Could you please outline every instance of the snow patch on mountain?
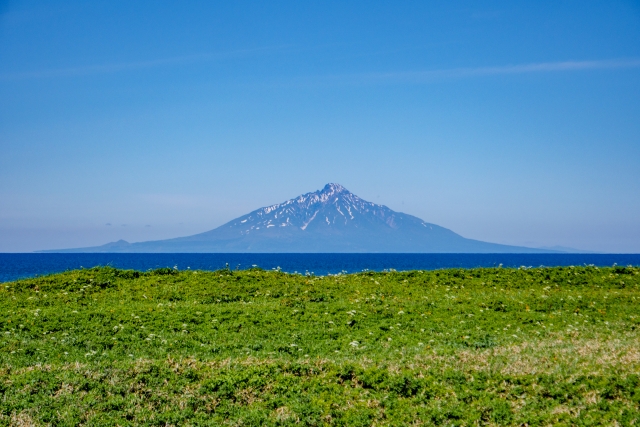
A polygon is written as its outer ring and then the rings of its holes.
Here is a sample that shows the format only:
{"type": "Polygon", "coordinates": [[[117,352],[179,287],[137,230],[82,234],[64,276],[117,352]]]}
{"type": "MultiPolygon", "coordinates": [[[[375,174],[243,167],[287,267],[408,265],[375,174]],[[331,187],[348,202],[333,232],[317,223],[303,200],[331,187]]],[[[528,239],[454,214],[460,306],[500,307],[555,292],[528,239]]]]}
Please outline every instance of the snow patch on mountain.
{"type": "Polygon", "coordinates": [[[268,229],[276,224],[280,227],[296,227],[303,231],[308,230],[313,223],[316,227],[343,227],[348,226],[359,227],[357,219],[363,220],[368,216],[370,221],[378,221],[392,228],[395,228],[394,212],[385,206],[365,201],[349,191],[341,185],[336,183],[330,183],[320,190],[304,194],[290,200],[258,209],[228,224],[229,229],[242,226],[243,233],[247,233],[251,230],[268,229]],[[320,213],[320,218],[324,217],[324,221],[314,222],[320,213]]]}

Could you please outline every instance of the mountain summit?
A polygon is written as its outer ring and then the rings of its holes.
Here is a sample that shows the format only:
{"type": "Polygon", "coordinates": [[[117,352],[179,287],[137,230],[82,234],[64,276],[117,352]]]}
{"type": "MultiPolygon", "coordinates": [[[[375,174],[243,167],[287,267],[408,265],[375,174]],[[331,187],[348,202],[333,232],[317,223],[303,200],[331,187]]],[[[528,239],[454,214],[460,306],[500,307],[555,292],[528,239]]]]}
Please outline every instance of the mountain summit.
{"type": "Polygon", "coordinates": [[[365,201],[352,193],[339,184],[329,183],[321,190],[312,193],[308,193],[280,204],[269,206],[250,213],[227,224],[226,227],[238,229],[241,235],[255,234],[261,229],[290,227],[297,228],[310,234],[319,232],[324,233],[330,233],[341,230],[346,231],[351,228],[365,228],[377,225],[398,228],[394,221],[396,213],[384,206],[365,201]]]}
{"type": "Polygon", "coordinates": [[[97,247],[51,251],[46,252],[276,252],[410,252],[471,253],[501,253],[552,252],[538,249],[502,245],[467,239],[448,229],[429,223],[410,215],[394,211],[385,206],[363,200],[339,184],[330,183],[320,190],[301,195],[282,203],[260,208],[210,231],[186,237],[129,244],[123,240],[97,247]]]}

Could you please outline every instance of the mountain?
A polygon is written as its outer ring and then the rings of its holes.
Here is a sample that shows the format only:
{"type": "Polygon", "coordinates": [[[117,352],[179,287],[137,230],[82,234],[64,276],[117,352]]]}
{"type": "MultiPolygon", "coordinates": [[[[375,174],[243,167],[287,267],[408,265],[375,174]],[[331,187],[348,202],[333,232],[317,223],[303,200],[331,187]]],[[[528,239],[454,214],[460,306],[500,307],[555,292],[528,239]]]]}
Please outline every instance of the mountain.
{"type": "Polygon", "coordinates": [[[429,223],[410,215],[394,211],[385,206],[365,201],[338,184],[328,184],[321,190],[305,194],[285,202],[258,209],[207,232],[190,236],[165,240],[130,243],[122,240],[97,247],[46,251],[42,252],[132,252],[138,253],[217,252],[225,253],[236,252],[281,252],[298,253],[302,252],[437,253],[537,253],[555,252],[549,250],[503,245],[467,239],[448,229],[429,223]]]}

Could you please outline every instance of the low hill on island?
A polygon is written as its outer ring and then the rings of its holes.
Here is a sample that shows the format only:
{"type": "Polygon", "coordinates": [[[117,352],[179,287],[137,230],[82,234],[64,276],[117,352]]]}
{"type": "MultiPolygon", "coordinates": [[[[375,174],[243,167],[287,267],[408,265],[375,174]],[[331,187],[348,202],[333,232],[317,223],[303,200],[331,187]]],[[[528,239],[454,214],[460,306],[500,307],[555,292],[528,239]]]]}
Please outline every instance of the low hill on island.
{"type": "Polygon", "coordinates": [[[43,251],[51,252],[159,253],[202,252],[261,252],[297,253],[312,252],[336,253],[345,252],[388,253],[549,253],[558,251],[496,244],[465,238],[448,229],[407,214],[394,211],[385,206],[365,201],[338,184],[328,184],[321,190],[308,193],[282,203],[258,209],[207,232],[185,237],[164,240],[130,243],[123,240],[96,247],[43,251]]]}

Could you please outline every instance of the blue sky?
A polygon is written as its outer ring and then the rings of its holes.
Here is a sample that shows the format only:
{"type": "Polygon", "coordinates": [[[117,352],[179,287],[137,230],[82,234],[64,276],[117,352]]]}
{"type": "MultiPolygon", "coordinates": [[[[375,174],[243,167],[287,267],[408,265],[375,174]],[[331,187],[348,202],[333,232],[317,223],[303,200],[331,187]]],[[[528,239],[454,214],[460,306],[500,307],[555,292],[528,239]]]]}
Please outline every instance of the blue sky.
{"type": "Polygon", "coordinates": [[[138,241],[181,236],[209,230],[247,212],[337,182],[364,198],[451,229],[467,237],[508,244],[535,246],[561,245],[602,252],[640,252],[640,3],[635,1],[429,2],[332,1],[316,2],[8,1],[0,2],[0,252],[13,252],[96,245],[119,239],[138,241]]]}

